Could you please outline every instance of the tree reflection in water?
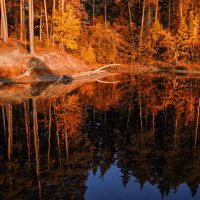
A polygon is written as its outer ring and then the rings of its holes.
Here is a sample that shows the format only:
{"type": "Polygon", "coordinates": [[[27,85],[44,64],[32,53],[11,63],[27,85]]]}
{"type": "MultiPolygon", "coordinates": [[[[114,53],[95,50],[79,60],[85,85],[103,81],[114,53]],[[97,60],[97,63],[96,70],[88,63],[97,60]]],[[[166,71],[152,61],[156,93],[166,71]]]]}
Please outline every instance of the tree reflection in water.
{"type": "Polygon", "coordinates": [[[43,99],[35,97],[29,101],[17,105],[1,104],[1,113],[0,160],[1,164],[0,171],[0,195],[2,199],[77,199],[84,199],[89,172],[98,173],[103,178],[114,164],[121,172],[121,183],[127,188],[133,176],[142,188],[147,181],[152,185],[156,186],[162,196],[168,195],[171,190],[176,191],[181,184],[186,183],[191,191],[191,197],[196,195],[200,182],[200,142],[198,137],[199,129],[199,116],[200,82],[198,78],[189,78],[174,76],[167,76],[155,74],[142,74],[138,75],[128,74],[123,74],[109,78],[109,82],[117,79],[121,82],[117,84],[88,83],[68,94],[58,97],[43,99]]]}

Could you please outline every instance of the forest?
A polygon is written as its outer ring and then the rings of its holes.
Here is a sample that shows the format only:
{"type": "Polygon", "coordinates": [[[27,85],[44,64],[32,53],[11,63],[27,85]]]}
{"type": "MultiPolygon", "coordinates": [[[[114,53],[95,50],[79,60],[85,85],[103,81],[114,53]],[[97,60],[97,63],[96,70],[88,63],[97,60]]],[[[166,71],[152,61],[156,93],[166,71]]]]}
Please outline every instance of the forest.
{"type": "Polygon", "coordinates": [[[128,64],[136,62],[141,63],[150,63],[154,61],[160,61],[174,63],[183,62],[187,64],[194,63],[198,63],[200,58],[200,33],[199,29],[200,11],[200,0],[101,0],[5,0],[0,0],[1,12],[1,39],[3,44],[15,43],[28,49],[31,55],[42,50],[64,49],[68,53],[72,54],[89,63],[112,63],[116,62],[121,63],[128,64]]]}

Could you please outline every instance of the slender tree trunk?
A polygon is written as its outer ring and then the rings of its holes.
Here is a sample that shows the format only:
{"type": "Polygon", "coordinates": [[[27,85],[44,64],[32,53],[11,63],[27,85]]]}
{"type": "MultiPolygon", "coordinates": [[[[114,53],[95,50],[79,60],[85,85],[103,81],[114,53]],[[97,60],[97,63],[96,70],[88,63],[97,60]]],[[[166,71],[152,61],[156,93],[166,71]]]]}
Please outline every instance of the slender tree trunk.
{"type": "Polygon", "coordinates": [[[40,38],[39,36],[40,40],[41,42],[42,40],[42,27],[43,19],[42,21],[43,16],[42,3],[41,1],[40,8],[40,38]]]}
{"type": "Polygon", "coordinates": [[[29,34],[30,50],[30,54],[33,55],[35,54],[34,47],[34,13],[33,4],[33,0],[29,0],[29,34]]]}
{"type": "Polygon", "coordinates": [[[53,44],[54,47],[54,40],[53,36],[54,32],[54,27],[55,13],[55,0],[53,0],[53,4],[52,13],[51,28],[51,36],[53,44]]]}
{"type": "Polygon", "coordinates": [[[5,0],[1,0],[0,2],[1,2],[0,6],[1,4],[1,36],[5,43],[6,41],[7,43],[8,35],[8,31],[7,20],[6,7],[5,0]]]}
{"type": "Polygon", "coordinates": [[[105,25],[107,21],[107,0],[104,0],[104,15],[105,25]]]}
{"type": "Polygon", "coordinates": [[[23,39],[23,2],[24,1],[20,0],[20,41],[24,40],[23,39]]]}
{"type": "Polygon", "coordinates": [[[155,17],[155,22],[159,21],[158,20],[158,11],[159,5],[158,4],[158,0],[156,0],[156,4],[155,17]]]}
{"type": "Polygon", "coordinates": [[[144,20],[145,14],[146,0],[144,0],[143,4],[142,15],[141,28],[140,33],[140,37],[139,46],[141,47],[143,40],[143,33],[144,29],[143,31],[144,27],[144,20]]]}
{"type": "Polygon", "coordinates": [[[179,0],[180,12],[180,19],[184,18],[183,17],[183,2],[182,1],[184,0],[179,0]]]}
{"type": "Polygon", "coordinates": [[[132,40],[133,48],[135,47],[134,42],[133,29],[132,15],[131,12],[130,3],[128,0],[128,5],[129,15],[130,27],[132,40]]]}
{"type": "MultiPolygon", "coordinates": [[[[64,0],[62,0],[62,5],[61,3],[62,9],[62,26],[64,22],[63,21],[64,11],[64,7],[65,3],[64,5],[64,0]]],[[[64,33],[62,31],[62,38],[61,45],[63,49],[64,47],[64,43],[63,39],[64,37],[64,33]]]]}
{"type": "Polygon", "coordinates": [[[47,44],[49,41],[49,31],[48,24],[48,20],[47,7],[46,0],[44,0],[44,6],[45,20],[46,28],[47,40],[47,44]]]}

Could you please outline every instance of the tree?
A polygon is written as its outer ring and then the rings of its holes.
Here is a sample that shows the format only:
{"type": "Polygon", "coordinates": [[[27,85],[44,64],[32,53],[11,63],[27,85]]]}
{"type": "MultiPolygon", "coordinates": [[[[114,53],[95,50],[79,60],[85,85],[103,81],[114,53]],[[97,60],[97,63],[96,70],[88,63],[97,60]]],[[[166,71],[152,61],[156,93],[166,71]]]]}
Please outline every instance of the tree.
{"type": "Polygon", "coordinates": [[[30,54],[33,55],[35,53],[34,48],[34,13],[33,4],[33,0],[29,0],[29,34],[30,50],[30,54]]]}
{"type": "Polygon", "coordinates": [[[71,50],[77,49],[78,45],[78,39],[81,33],[81,24],[80,19],[76,17],[75,12],[75,8],[70,4],[68,4],[64,6],[64,10],[62,10],[62,6],[59,5],[59,6],[55,13],[54,25],[54,29],[53,38],[56,42],[61,43],[68,49],[71,50]]]}
{"type": "Polygon", "coordinates": [[[0,2],[1,10],[1,37],[3,38],[4,42],[6,42],[8,38],[8,29],[7,20],[6,7],[5,0],[1,0],[0,2]]]}
{"type": "Polygon", "coordinates": [[[44,0],[44,9],[45,15],[46,29],[47,39],[49,42],[49,34],[48,21],[47,7],[47,5],[46,0],[44,0]]]}
{"type": "Polygon", "coordinates": [[[190,12],[189,23],[188,27],[189,35],[189,42],[188,40],[189,46],[189,52],[191,56],[191,59],[193,59],[195,51],[195,47],[197,47],[199,43],[199,26],[200,28],[199,23],[200,22],[197,15],[198,14],[194,15],[193,11],[190,12]]]}

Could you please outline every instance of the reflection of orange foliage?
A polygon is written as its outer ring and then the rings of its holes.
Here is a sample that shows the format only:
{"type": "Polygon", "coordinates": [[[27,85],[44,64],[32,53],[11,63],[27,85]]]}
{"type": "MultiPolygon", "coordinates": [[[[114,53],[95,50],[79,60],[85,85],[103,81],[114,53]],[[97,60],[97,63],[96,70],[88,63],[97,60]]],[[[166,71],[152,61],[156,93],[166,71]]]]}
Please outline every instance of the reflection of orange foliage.
{"type": "Polygon", "coordinates": [[[69,136],[75,134],[80,126],[80,125],[82,122],[82,108],[79,102],[79,98],[78,95],[72,95],[68,97],[64,97],[55,102],[54,106],[55,110],[56,121],[57,125],[62,132],[63,134],[65,130],[66,130],[69,135],[69,136]]]}
{"type": "Polygon", "coordinates": [[[110,84],[98,83],[96,84],[88,84],[82,87],[80,92],[82,96],[83,101],[87,103],[87,105],[93,105],[96,109],[105,111],[110,109],[110,107],[114,107],[118,105],[118,103],[122,97],[122,94],[118,88],[117,90],[117,86],[113,84],[110,84]]]}
{"type": "Polygon", "coordinates": [[[190,101],[188,101],[185,113],[186,113],[185,116],[186,117],[185,121],[185,125],[188,126],[189,122],[192,122],[194,120],[195,114],[195,105],[194,107],[195,102],[195,98],[193,97],[187,99],[190,101]]]}
{"type": "Polygon", "coordinates": [[[88,99],[91,103],[90,98],[93,97],[95,88],[95,85],[93,84],[84,84],[86,85],[82,86],[80,92],[83,96],[88,97],[88,99]]]}

